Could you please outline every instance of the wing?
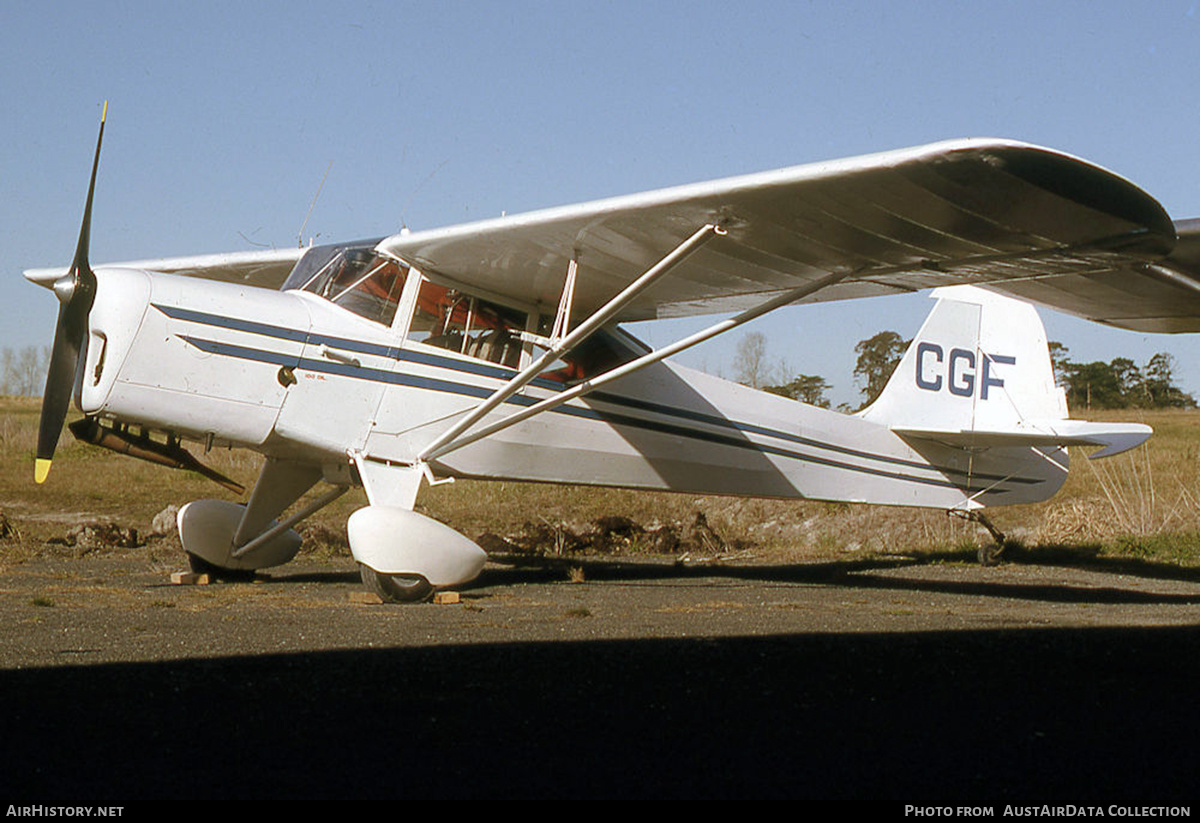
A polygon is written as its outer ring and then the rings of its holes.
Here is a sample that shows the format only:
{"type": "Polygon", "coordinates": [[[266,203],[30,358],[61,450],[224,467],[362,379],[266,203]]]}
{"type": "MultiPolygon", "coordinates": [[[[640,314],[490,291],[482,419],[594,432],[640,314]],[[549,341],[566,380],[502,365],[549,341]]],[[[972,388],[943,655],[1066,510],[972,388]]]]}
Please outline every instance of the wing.
{"type": "Polygon", "coordinates": [[[574,313],[587,315],[705,223],[719,222],[728,233],[713,240],[623,309],[622,321],[738,310],[834,273],[848,273],[844,280],[804,300],[813,301],[875,296],[963,283],[991,284],[1033,300],[1084,314],[1124,306],[1127,294],[1149,294],[1162,282],[1140,268],[1168,256],[1176,244],[1175,226],[1158,202],[1130,182],[1083,160],[1028,144],[989,139],[957,141],[650,192],[387,238],[379,246],[439,278],[522,302],[555,306],[571,258],[579,260],[574,313]]]}
{"type": "Polygon", "coordinates": [[[1175,222],[1177,238],[1173,249],[1162,259],[1152,262],[1129,260],[1107,269],[1063,274],[1054,277],[1040,276],[1029,277],[991,286],[1008,294],[1116,327],[1145,332],[1167,333],[1200,332],[1200,218],[1175,222]]]}
{"type": "MultiPolygon", "coordinates": [[[[281,286],[297,261],[307,249],[301,248],[289,249],[240,252],[134,261],[106,265],[157,272],[178,274],[275,289],[281,286]]],[[[47,287],[68,271],[65,267],[26,270],[23,275],[30,281],[47,287]]]]}

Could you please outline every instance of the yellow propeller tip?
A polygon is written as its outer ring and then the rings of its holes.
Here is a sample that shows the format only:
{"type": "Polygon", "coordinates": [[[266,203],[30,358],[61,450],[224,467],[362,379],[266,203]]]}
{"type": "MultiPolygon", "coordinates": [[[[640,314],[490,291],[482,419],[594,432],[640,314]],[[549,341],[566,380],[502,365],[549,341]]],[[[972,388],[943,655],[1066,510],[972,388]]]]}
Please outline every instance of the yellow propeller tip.
{"type": "Polygon", "coordinates": [[[106,118],[107,108],[108,102],[106,99],[103,104],[101,121],[104,122],[106,118]]]}
{"type": "Polygon", "coordinates": [[[44,483],[50,471],[52,461],[48,459],[37,458],[35,462],[35,481],[38,485],[44,483]]]}

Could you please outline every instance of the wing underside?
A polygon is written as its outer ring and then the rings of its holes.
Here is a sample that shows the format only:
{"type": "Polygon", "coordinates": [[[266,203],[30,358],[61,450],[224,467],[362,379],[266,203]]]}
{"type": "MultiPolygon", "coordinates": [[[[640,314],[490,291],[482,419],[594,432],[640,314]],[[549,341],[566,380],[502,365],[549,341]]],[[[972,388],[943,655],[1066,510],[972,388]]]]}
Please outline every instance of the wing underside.
{"type": "Polygon", "coordinates": [[[996,140],[966,140],[728,179],[388,238],[380,247],[443,279],[526,302],[556,304],[570,260],[578,259],[575,313],[586,314],[628,283],[705,222],[715,222],[727,230],[624,309],[620,319],[630,320],[739,310],[839,271],[845,279],[799,302],[887,295],[962,283],[990,285],[1025,298],[1117,324],[1174,327],[1200,315],[1200,294],[1145,268],[1173,252],[1176,227],[1156,200],[1128,181],[1077,158],[1025,144],[996,140]]]}
{"type": "MultiPolygon", "coordinates": [[[[295,264],[307,249],[301,248],[239,252],[151,259],[110,264],[118,267],[204,278],[226,282],[241,283],[258,287],[277,289],[282,285],[295,264]]],[[[24,276],[31,281],[48,287],[68,270],[65,266],[26,270],[24,276]]]]}

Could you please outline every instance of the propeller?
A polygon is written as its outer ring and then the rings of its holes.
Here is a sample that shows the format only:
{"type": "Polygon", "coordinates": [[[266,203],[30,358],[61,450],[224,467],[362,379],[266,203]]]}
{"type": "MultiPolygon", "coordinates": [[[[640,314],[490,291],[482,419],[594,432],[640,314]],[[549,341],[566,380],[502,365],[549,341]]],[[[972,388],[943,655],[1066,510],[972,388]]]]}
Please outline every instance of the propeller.
{"type": "Polygon", "coordinates": [[[54,283],[53,289],[60,302],[55,335],[43,398],[35,465],[35,481],[40,484],[46,479],[77,381],[80,364],[80,354],[86,339],[89,312],[93,304],[96,290],[96,277],[88,262],[92,205],[107,108],[107,100],[103,108],[84,214],[75,255],[69,271],[54,283]]]}

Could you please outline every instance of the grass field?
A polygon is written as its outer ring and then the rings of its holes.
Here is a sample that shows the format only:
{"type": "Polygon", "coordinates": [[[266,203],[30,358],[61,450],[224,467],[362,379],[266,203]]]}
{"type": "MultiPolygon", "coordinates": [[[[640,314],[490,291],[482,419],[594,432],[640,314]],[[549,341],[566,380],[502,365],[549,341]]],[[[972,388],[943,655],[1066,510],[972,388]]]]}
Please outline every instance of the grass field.
{"type": "MultiPolygon", "coordinates": [[[[700,512],[717,533],[747,556],[778,562],[862,558],[883,555],[921,555],[931,560],[973,560],[978,544],[989,539],[983,530],[939,511],[801,501],[761,500],[505,482],[461,481],[424,490],[418,508],[476,539],[485,532],[503,535],[543,533],[547,553],[571,548],[554,535],[582,531],[597,518],[621,516],[649,529],[659,526],[688,527],[700,512]]],[[[1146,446],[1108,460],[1089,461],[1074,452],[1070,479],[1057,497],[1041,505],[988,509],[994,523],[1018,544],[1017,555],[1052,558],[1056,553],[1120,557],[1200,566],[1200,411],[1132,411],[1095,417],[1148,423],[1157,431],[1146,446]]],[[[190,473],[166,469],[75,442],[68,433],[63,436],[48,483],[39,487],[31,480],[39,400],[0,397],[0,511],[16,531],[0,542],[0,558],[17,563],[83,520],[102,519],[147,533],[154,515],[168,505],[205,497],[238,498],[215,484],[190,473]]],[[[306,528],[317,550],[348,555],[344,540],[344,519],[366,499],[357,489],[314,517],[306,528]]],[[[251,452],[216,450],[203,460],[250,487],[261,459],[251,452]]],[[[631,553],[652,551],[652,540],[638,535],[616,542],[607,550],[631,553]]]]}

